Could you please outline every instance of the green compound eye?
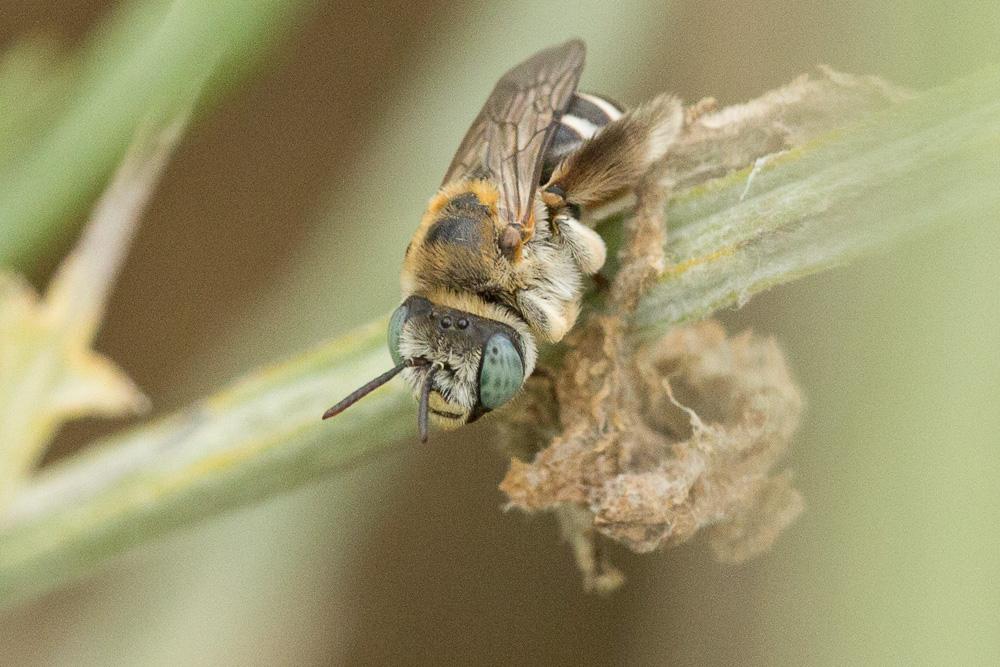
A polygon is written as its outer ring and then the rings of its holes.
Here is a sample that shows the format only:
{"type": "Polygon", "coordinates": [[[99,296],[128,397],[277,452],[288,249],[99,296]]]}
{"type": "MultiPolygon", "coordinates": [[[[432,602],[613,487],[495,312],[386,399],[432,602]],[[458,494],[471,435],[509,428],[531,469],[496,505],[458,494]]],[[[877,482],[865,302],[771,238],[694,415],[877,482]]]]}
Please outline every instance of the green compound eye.
{"type": "Polygon", "coordinates": [[[399,349],[399,341],[402,329],[408,313],[408,308],[404,305],[400,305],[394,312],[390,320],[388,328],[388,345],[394,364],[398,365],[403,361],[399,349]]]}
{"type": "Polygon", "coordinates": [[[503,334],[494,334],[488,341],[483,350],[483,360],[480,376],[480,403],[491,411],[509,401],[520,388],[524,379],[524,367],[520,355],[511,340],[503,334]]]}

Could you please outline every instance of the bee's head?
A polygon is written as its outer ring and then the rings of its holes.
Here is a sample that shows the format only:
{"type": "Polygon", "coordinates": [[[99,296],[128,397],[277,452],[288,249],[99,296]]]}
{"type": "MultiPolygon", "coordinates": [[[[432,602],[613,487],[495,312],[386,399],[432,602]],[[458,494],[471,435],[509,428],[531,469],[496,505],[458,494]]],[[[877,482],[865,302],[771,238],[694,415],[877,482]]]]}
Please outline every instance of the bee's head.
{"type": "MultiPolygon", "coordinates": [[[[410,296],[395,312],[390,321],[388,338],[390,351],[397,364],[422,360],[422,364],[407,366],[402,373],[420,403],[420,412],[426,411],[434,422],[443,428],[454,428],[475,420],[510,400],[522,386],[528,369],[522,334],[504,322],[479,316],[466,311],[437,304],[421,296],[410,296]]],[[[427,418],[421,413],[421,421],[427,418]]]]}
{"type": "Polygon", "coordinates": [[[408,298],[393,312],[388,329],[388,345],[396,367],[360,389],[329,410],[325,416],[333,416],[401,371],[419,403],[419,424],[422,439],[426,439],[428,418],[444,428],[455,428],[475,420],[506,403],[516,394],[533,368],[536,354],[534,343],[526,329],[501,309],[464,297],[442,298],[453,306],[463,304],[466,308],[441,305],[441,301],[414,295],[408,298]]]}

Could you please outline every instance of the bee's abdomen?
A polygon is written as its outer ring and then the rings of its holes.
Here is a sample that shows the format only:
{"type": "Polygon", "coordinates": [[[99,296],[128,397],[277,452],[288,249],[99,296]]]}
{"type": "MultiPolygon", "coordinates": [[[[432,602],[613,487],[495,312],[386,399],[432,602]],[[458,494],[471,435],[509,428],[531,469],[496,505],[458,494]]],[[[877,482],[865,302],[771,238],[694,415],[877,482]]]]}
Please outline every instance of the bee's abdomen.
{"type": "Polygon", "coordinates": [[[582,143],[595,135],[609,123],[621,117],[624,112],[623,108],[615,102],[604,97],[579,92],[574,94],[569,106],[559,121],[556,131],[544,157],[541,184],[547,182],[553,170],[565,156],[579,148],[582,143]]]}

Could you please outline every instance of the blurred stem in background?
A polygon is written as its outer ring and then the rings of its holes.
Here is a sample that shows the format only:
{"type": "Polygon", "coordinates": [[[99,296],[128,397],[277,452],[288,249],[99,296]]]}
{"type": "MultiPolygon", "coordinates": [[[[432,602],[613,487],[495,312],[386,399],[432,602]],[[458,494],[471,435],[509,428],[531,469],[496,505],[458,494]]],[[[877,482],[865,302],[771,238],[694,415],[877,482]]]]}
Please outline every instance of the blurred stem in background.
{"type": "Polygon", "coordinates": [[[8,55],[0,72],[0,103],[4,108],[0,130],[0,265],[24,270],[54,242],[67,237],[121,155],[145,113],[152,108],[184,96],[197,83],[209,78],[207,97],[216,97],[261,63],[269,45],[282,37],[293,19],[315,0],[177,0],[168,4],[160,0],[144,0],[124,4],[92,42],[64,60],[39,42],[22,46],[8,55]]]}
{"type": "Polygon", "coordinates": [[[108,299],[150,197],[170,154],[181,136],[198,89],[179,101],[183,109],[165,110],[163,119],[150,116],[141,128],[107,189],[95,206],[88,225],[72,253],[62,263],[41,297],[19,277],[0,270],[0,513],[34,471],[55,435],[65,422],[91,415],[110,417],[146,412],[150,402],[114,362],[91,348],[104,316],[108,299]]]}

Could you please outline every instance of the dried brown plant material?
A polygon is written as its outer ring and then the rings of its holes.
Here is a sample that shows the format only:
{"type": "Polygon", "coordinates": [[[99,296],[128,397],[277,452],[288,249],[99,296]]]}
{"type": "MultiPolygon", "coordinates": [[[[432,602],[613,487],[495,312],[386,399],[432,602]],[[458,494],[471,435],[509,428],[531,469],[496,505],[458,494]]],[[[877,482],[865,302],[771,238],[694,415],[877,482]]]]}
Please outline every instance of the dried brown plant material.
{"type": "Polygon", "coordinates": [[[914,97],[911,92],[878,77],[843,73],[822,65],[814,73],[801,75],[789,83],[748,102],[717,109],[715,100],[708,97],[686,108],[687,127],[666,160],[668,172],[667,183],[677,188],[692,186],[752,165],[758,158],[802,145],[837,128],[842,128],[872,112],[914,97]]]}
{"type": "MultiPolygon", "coordinates": [[[[556,385],[560,433],[530,461],[514,459],[501,487],[514,507],[528,512],[556,510],[590,588],[605,589],[607,574],[615,572],[595,554],[592,537],[601,533],[640,553],[685,542],[705,527],[718,559],[739,562],[765,550],[802,509],[802,499],[790,485],[788,473],[775,473],[799,420],[801,400],[777,344],[745,334],[729,340],[718,323],[710,321],[677,330],[635,352],[625,369],[613,369],[608,348],[617,343],[607,336],[607,321],[581,333],[565,358],[556,385]]],[[[537,421],[533,427],[538,434],[543,428],[537,421]]],[[[532,391],[547,391],[536,383],[532,391]]]]}
{"type": "Polygon", "coordinates": [[[600,548],[600,542],[595,538],[592,514],[587,509],[567,504],[554,509],[561,528],[562,537],[569,544],[579,569],[584,577],[583,583],[585,591],[603,594],[609,593],[618,589],[625,581],[624,574],[610,562],[600,548]]]}
{"type": "MultiPolygon", "coordinates": [[[[665,202],[674,180],[664,174],[679,157],[674,152],[638,186],[636,209],[625,225],[619,269],[609,290],[607,311],[592,314],[567,338],[567,352],[560,365],[531,380],[520,410],[507,424],[507,441],[519,444],[500,488],[509,497],[509,506],[528,512],[554,511],[590,591],[607,592],[619,587],[624,577],[601,556],[599,536],[611,538],[639,553],[683,543],[705,528],[717,559],[736,563],[769,548],[778,535],[803,509],[802,497],[791,486],[789,473],[774,473],[797,427],[802,401],[776,343],[746,334],[728,340],[720,324],[710,321],[672,331],[658,340],[635,348],[628,337],[628,321],[641,295],[661,276],[665,267],[665,202]]],[[[771,96],[773,116],[761,115],[759,108],[747,106],[729,119],[744,132],[749,118],[763,119],[768,128],[787,111],[788,103],[810,80],[802,79],[771,96]]],[[[710,130],[715,111],[712,99],[689,107],[683,140],[710,130]]],[[[789,131],[781,126],[763,146],[754,146],[752,152],[784,149],[789,131]]]]}
{"type": "Polygon", "coordinates": [[[541,376],[530,379],[524,396],[504,425],[514,458],[501,487],[514,507],[528,512],[555,511],[590,590],[607,591],[618,585],[622,576],[601,557],[598,536],[607,536],[640,553],[685,542],[704,528],[716,556],[723,561],[741,561],[768,548],[780,532],[802,511],[803,503],[787,472],[775,472],[798,424],[802,401],[777,344],[745,334],[728,340],[718,323],[706,322],[669,332],[659,340],[636,348],[628,335],[631,317],[640,298],[664,272],[666,260],[665,202],[671,193],[756,165],[774,155],[822,138],[873,111],[912,97],[909,92],[876,77],[849,75],[822,66],[816,74],[803,76],[750,102],[719,109],[715,100],[707,97],[685,109],[685,127],[662,162],[639,183],[635,212],[625,223],[618,273],[605,296],[606,310],[588,315],[567,338],[566,355],[541,376]]]}
{"type": "Polygon", "coordinates": [[[619,252],[620,266],[611,287],[610,300],[618,317],[614,321],[624,325],[627,317],[633,313],[641,296],[662,274],[666,267],[666,239],[665,209],[670,189],[660,182],[666,170],[666,160],[651,171],[637,187],[637,200],[634,213],[623,222],[623,230],[626,242],[619,252]]]}

